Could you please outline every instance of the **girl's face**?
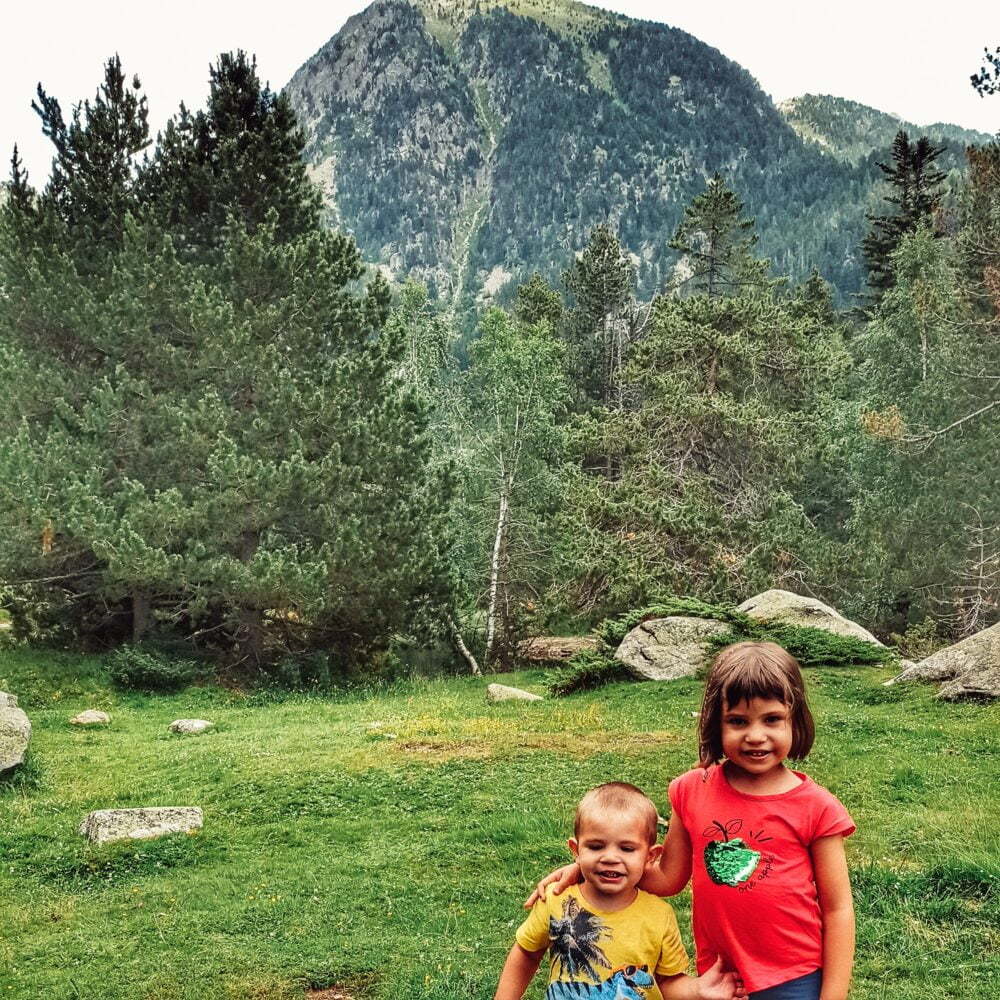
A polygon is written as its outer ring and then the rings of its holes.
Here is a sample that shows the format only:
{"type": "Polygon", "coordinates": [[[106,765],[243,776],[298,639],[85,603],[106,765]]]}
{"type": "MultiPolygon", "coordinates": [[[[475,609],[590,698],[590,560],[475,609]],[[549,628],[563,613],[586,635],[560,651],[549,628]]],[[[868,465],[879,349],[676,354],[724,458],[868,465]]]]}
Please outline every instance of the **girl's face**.
{"type": "Polygon", "coordinates": [[[774,699],[755,698],[724,707],[721,719],[721,742],[725,757],[749,775],[758,776],[780,766],[790,752],[793,736],[790,708],[782,702],[774,699]]]}

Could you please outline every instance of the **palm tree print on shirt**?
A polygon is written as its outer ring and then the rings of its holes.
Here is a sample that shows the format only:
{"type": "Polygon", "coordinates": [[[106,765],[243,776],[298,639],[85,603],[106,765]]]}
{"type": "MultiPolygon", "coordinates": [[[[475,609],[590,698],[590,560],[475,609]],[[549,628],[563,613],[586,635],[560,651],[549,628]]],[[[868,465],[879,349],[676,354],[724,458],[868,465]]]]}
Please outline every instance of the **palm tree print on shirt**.
{"type": "Polygon", "coordinates": [[[562,918],[550,917],[549,924],[550,949],[553,965],[557,967],[557,974],[575,981],[580,974],[595,981],[601,981],[596,967],[610,969],[611,965],[599,944],[603,938],[610,938],[610,931],[602,920],[588,910],[581,908],[575,898],[564,899],[562,918]]]}

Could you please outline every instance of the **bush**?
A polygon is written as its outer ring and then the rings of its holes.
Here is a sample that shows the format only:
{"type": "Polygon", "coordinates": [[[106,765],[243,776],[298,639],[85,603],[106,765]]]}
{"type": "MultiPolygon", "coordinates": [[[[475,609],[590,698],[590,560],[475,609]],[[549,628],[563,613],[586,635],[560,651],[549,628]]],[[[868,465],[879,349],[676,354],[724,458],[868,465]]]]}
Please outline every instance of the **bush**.
{"type": "Polygon", "coordinates": [[[938,632],[938,625],[932,617],[927,617],[921,622],[908,625],[903,634],[892,633],[889,638],[897,647],[902,657],[918,662],[924,659],[948,645],[948,640],[941,637],[938,632]]]}
{"type": "Polygon", "coordinates": [[[154,650],[137,646],[122,646],[109,655],[107,663],[110,677],[115,684],[123,688],[154,692],[168,692],[180,690],[204,676],[204,667],[192,660],[169,658],[154,650]]]}
{"type": "Polygon", "coordinates": [[[546,685],[549,694],[557,697],[597,688],[609,683],[630,679],[631,675],[627,672],[621,663],[602,651],[586,650],[576,655],[568,661],[564,668],[550,675],[546,685]]]}
{"type": "Polygon", "coordinates": [[[770,641],[776,643],[797,659],[802,667],[839,667],[880,665],[895,657],[894,650],[859,639],[835,634],[817,628],[762,621],[752,621],[744,628],[734,627],[731,633],[714,638],[710,642],[713,653],[731,643],[748,640],[759,641],[770,641]]]}

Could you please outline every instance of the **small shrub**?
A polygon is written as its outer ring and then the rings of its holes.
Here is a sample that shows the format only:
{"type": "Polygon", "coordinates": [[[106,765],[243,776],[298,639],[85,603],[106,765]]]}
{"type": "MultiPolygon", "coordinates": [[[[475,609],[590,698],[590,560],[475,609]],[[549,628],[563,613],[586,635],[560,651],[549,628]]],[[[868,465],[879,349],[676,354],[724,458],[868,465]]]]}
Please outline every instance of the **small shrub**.
{"type": "Polygon", "coordinates": [[[889,638],[897,646],[900,656],[915,661],[923,660],[948,644],[948,640],[943,638],[939,635],[937,622],[931,617],[926,617],[923,621],[909,625],[903,634],[892,633],[889,638]]]}
{"type": "Polygon", "coordinates": [[[838,635],[822,629],[769,622],[752,622],[744,634],[729,641],[739,641],[744,639],[775,642],[796,658],[802,667],[835,667],[880,665],[894,658],[894,650],[856,638],[838,635]]]}
{"type": "Polygon", "coordinates": [[[122,646],[109,655],[107,662],[110,679],[119,687],[150,692],[170,692],[179,690],[198,680],[203,674],[204,668],[194,660],[167,658],[156,651],[138,646],[122,646]]]}
{"type": "Polygon", "coordinates": [[[559,697],[586,690],[591,690],[613,682],[630,679],[630,676],[621,663],[603,651],[585,650],[570,659],[565,667],[551,675],[546,685],[548,692],[553,696],[559,697]]]}

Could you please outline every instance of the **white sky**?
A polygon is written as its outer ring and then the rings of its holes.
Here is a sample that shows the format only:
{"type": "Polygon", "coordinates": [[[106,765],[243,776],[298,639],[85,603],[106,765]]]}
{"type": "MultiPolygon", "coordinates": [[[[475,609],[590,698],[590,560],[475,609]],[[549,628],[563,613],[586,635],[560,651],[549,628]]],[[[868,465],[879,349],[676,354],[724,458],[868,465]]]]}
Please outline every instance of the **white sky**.
{"type": "MultiPolygon", "coordinates": [[[[807,92],[833,94],[896,113],[919,124],[946,121],[992,133],[1000,129],[1000,94],[981,100],[969,86],[968,76],[980,66],[983,48],[1000,46],[1000,0],[766,0],[765,4],[738,0],[606,0],[601,5],[638,18],[661,21],[690,32],[747,68],[776,101],[807,92]]],[[[6,180],[11,149],[16,141],[36,187],[47,175],[52,151],[30,106],[39,80],[67,113],[73,104],[95,93],[106,57],[118,51],[127,74],[139,73],[148,97],[154,135],[183,99],[192,109],[203,105],[207,92],[207,68],[220,52],[241,47],[257,55],[259,72],[276,90],[341,27],[345,19],[368,5],[362,0],[175,0],[171,5],[99,0],[52,0],[38,7],[20,2],[6,5],[0,38],[0,176],[6,180]]]]}

